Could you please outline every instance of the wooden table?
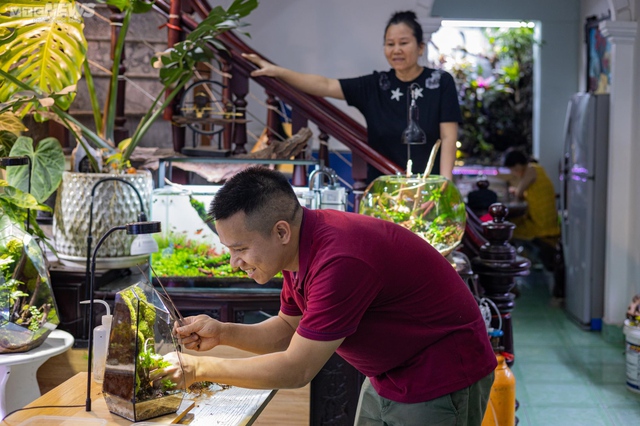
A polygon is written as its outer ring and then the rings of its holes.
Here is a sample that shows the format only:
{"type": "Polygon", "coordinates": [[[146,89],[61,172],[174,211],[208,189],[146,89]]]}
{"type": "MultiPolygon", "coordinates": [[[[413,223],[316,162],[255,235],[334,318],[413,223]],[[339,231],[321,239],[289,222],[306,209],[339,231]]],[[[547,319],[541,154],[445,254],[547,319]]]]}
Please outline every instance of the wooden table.
{"type": "MultiPolygon", "coordinates": [[[[93,411],[85,412],[87,373],[81,372],[31,403],[27,407],[57,406],[53,408],[36,408],[16,412],[1,422],[0,426],[18,426],[22,422],[36,416],[61,416],[75,419],[84,419],[86,426],[90,426],[96,421],[105,420],[100,424],[110,426],[135,424],[128,420],[109,412],[102,394],[102,385],[92,381],[91,399],[93,411]],[[77,407],[62,408],[62,406],[72,405],[77,407]]],[[[252,425],[278,390],[257,390],[232,387],[205,399],[201,398],[196,399],[196,405],[182,422],[191,426],[247,426],[252,425]]],[[[225,358],[234,358],[250,356],[250,353],[233,348],[222,346],[198,355],[210,355],[225,358]]],[[[192,401],[185,399],[178,412],[142,422],[142,424],[171,424],[185,407],[189,406],[192,401]]],[[[185,350],[186,353],[197,354],[193,351],[185,350]]]]}

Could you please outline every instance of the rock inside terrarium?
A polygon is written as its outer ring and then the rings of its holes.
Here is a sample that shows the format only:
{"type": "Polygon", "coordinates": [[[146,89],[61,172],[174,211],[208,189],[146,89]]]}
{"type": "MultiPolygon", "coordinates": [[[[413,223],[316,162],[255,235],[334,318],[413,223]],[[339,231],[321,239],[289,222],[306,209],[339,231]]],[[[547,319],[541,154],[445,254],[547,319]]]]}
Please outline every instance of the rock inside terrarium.
{"type": "Polygon", "coordinates": [[[31,235],[26,232],[18,225],[13,223],[6,216],[0,219],[0,354],[5,353],[24,352],[40,346],[59,323],[58,313],[43,252],[31,235]]]}
{"type": "Polygon", "coordinates": [[[177,350],[177,344],[172,335],[173,319],[162,298],[149,284],[141,282],[117,293],[115,303],[103,384],[103,390],[109,411],[135,422],[175,412],[181,404],[184,392],[169,379],[151,380],[152,372],[170,365],[162,356],[177,350]]]}
{"type": "Polygon", "coordinates": [[[372,182],[366,190],[360,204],[360,213],[396,223],[410,230],[423,238],[445,256],[455,249],[462,239],[464,233],[466,218],[466,211],[464,201],[457,187],[445,177],[437,175],[433,175],[426,177],[416,176],[386,175],[379,177],[372,182]]]}

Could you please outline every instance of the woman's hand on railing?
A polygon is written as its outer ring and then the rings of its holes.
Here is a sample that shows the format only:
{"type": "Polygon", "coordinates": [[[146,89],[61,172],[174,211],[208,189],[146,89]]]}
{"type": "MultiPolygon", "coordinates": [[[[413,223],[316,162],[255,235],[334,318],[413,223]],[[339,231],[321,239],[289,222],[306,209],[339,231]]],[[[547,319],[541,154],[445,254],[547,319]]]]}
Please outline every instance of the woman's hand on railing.
{"type": "Polygon", "coordinates": [[[242,56],[247,59],[258,67],[259,69],[252,71],[251,74],[252,77],[266,76],[271,77],[278,77],[277,72],[280,67],[277,66],[263,59],[255,54],[249,54],[243,53],[242,56]]]}

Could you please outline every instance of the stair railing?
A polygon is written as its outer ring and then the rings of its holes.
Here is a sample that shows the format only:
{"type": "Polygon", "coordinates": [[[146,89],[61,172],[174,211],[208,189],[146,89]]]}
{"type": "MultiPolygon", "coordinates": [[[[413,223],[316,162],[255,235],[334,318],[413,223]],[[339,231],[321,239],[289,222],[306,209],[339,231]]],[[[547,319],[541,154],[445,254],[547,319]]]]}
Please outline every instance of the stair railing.
{"type": "MultiPolygon", "coordinates": [[[[324,99],[303,93],[277,79],[266,77],[251,78],[250,73],[256,69],[255,65],[243,57],[242,53],[254,53],[264,58],[232,32],[230,31],[220,35],[219,39],[229,51],[219,53],[223,73],[233,75],[233,78],[223,78],[223,83],[229,88],[228,98],[223,100],[229,110],[244,114],[248,102],[249,80],[252,79],[265,89],[268,105],[273,106],[267,111],[268,137],[273,138],[273,125],[278,119],[275,106],[280,99],[292,108],[292,132],[294,133],[311,122],[317,125],[320,133],[319,138],[322,142],[320,148],[320,160],[329,165],[327,143],[330,136],[340,142],[352,152],[352,175],[354,183],[354,190],[363,190],[366,185],[366,164],[370,164],[385,174],[403,173],[403,169],[367,145],[366,129],[346,114],[324,99]]],[[[192,31],[197,25],[197,20],[190,14],[193,12],[201,17],[207,16],[212,6],[200,0],[179,0],[182,4],[180,15],[180,27],[186,31],[192,31]]],[[[225,132],[224,148],[231,149],[234,154],[246,153],[247,134],[245,120],[238,120],[239,123],[229,124],[225,132]]],[[[176,21],[176,0],[157,0],[156,8],[175,24],[169,27],[170,38],[176,39],[174,32],[180,32],[174,28],[176,21]]],[[[306,182],[306,171],[300,166],[294,172],[294,182],[302,180],[306,182]]],[[[181,138],[178,132],[174,131],[174,147],[184,146],[184,131],[181,138]]]]}

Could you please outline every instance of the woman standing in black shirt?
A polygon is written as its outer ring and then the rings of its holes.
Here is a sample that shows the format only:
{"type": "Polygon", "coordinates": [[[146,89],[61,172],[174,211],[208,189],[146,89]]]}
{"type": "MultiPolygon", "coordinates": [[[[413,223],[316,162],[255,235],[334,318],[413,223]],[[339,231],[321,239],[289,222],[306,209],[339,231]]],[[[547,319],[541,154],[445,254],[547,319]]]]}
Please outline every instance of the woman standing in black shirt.
{"type": "MultiPolygon", "coordinates": [[[[366,118],[369,146],[403,168],[407,163],[407,147],[402,142],[402,134],[407,126],[409,87],[413,87],[419,111],[419,125],[426,132],[427,145],[415,145],[411,147],[411,158],[414,172],[423,173],[431,150],[437,139],[442,139],[442,145],[431,174],[442,174],[451,179],[455,158],[458,127],[461,117],[455,84],[451,75],[441,70],[427,68],[418,64],[418,59],[423,55],[425,47],[422,29],[413,11],[395,12],[385,27],[384,48],[385,56],[393,69],[355,78],[335,79],[317,75],[300,73],[274,65],[252,54],[244,55],[259,67],[251,76],[267,76],[279,78],[297,89],[312,95],[346,100],[348,104],[357,108],[366,118]]],[[[381,173],[369,165],[368,181],[375,179],[381,173]]]]}

